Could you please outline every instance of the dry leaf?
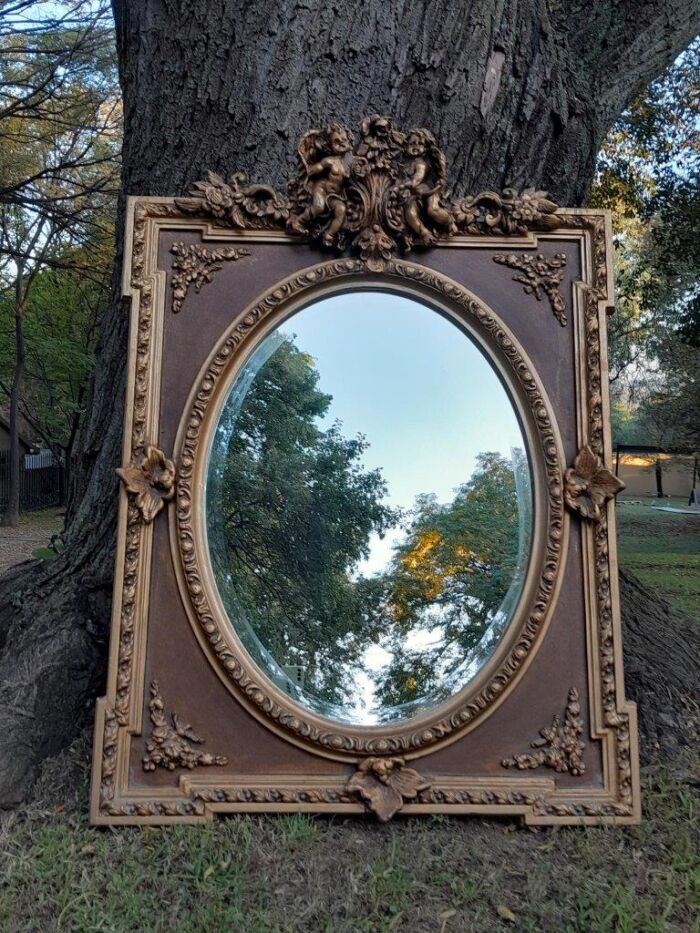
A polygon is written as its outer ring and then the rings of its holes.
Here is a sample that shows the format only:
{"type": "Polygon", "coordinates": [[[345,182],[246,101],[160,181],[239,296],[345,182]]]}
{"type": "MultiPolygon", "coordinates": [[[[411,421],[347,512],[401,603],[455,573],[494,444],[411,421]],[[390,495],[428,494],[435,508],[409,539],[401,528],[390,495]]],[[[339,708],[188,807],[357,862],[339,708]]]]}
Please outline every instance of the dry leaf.
{"type": "Polygon", "coordinates": [[[515,923],[517,918],[515,914],[507,907],[504,905],[498,905],[496,909],[499,916],[503,919],[511,923],[515,923]]]}

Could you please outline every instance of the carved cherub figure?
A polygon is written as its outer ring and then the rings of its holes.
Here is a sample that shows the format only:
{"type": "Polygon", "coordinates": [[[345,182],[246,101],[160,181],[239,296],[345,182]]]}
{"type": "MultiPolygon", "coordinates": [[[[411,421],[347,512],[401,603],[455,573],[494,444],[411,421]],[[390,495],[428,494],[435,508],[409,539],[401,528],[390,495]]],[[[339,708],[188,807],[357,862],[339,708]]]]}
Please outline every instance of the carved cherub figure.
{"type": "Polygon", "coordinates": [[[445,188],[446,172],[446,164],[444,155],[439,149],[433,134],[424,129],[413,129],[407,135],[404,150],[408,160],[405,166],[404,178],[397,188],[403,203],[404,218],[409,228],[426,244],[434,242],[435,234],[426,225],[423,219],[423,213],[437,228],[445,228],[451,232],[455,232],[455,224],[450,212],[441,205],[440,200],[445,188]]]}
{"type": "MultiPolygon", "coordinates": [[[[347,210],[344,187],[351,173],[354,159],[353,151],[354,137],[350,131],[338,124],[333,123],[325,133],[313,130],[303,135],[298,151],[302,166],[303,186],[307,193],[304,199],[308,204],[302,212],[290,219],[289,226],[292,231],[303,234],[310,232],[310,227],[317,219],[329,214],[330,222],[322,234],[322,242],[327,245],[333,245],[343,225],[347,210]]],[[[289,191],[293,202],[295,192],[289,191]]],[[[303,199],[297,195],[297,203],[303,199]]]]}

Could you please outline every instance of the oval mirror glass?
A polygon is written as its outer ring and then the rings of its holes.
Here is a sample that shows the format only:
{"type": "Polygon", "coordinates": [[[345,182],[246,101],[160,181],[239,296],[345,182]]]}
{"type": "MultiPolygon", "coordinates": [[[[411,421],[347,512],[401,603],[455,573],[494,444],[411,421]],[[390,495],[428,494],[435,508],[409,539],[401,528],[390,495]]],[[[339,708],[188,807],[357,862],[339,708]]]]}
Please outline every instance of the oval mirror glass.
{"type": "Polygon", "coordinates": [[[206,479],[206,527],[213,575],[230,624],[258,667],[282,690],[306,708],[334,721],[371,726],[398,722],[428,711],[463,689],[489,659],[503,637],[519,601],[528,562],[532,533],[532,491],[527,449],[514,406],[491,363],[466,332],[441,313],[413,299],[375,290],[326,297],[292,315],[260,341],[231,384],[214,432],[206,479]]]}

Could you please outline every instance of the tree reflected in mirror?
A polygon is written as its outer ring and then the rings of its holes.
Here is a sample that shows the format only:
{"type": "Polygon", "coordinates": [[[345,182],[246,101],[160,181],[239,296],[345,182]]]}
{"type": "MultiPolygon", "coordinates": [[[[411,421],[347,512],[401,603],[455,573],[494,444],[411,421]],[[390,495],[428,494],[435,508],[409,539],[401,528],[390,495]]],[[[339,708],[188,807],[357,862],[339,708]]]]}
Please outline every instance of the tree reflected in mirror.
{"type": "Polygon", "coordinates": [[[491,364],[463,331],[432,309],[400,296],[371,293],[332,297],[305,308],[262,340],[240,369],[229,390],[215,430],[207,478],[207,533],[214,577],[232,628],[258,666],[283,690],[307,708],[338,721],[374,724],[409,718],[450,697],[467,684],[496,649],[517,604],[528,559],[531,519],[530,475],[522,435],[513,407],[491,364]]]}

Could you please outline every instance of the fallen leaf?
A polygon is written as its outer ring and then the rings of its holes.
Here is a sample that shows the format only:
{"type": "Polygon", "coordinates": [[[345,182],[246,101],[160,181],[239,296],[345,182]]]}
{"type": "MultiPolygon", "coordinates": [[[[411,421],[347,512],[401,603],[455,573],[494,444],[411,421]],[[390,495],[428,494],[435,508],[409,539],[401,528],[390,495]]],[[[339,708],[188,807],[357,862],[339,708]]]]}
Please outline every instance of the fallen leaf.
{"type": "Polygon", "coordinates": [[[214,873],[215,869],[214,865],[209,865],[211,866],[208,866],[204,873],[203,878],[205,880],[206,880],[214,873]]]}
{"type": "Polygon", "coordinates": [[[504,905],[497,905],[497,912],[501,918],[511,923],[515,923],[517,918],[513,912],[509,908],[504,905]]]}

